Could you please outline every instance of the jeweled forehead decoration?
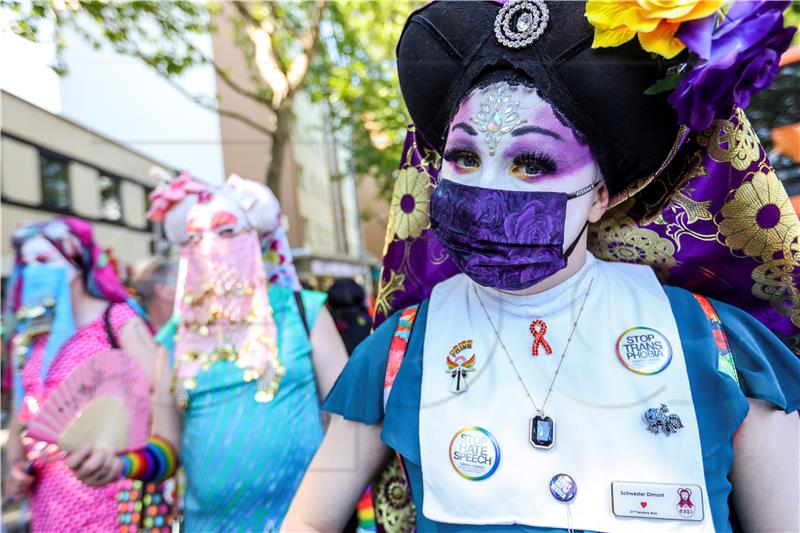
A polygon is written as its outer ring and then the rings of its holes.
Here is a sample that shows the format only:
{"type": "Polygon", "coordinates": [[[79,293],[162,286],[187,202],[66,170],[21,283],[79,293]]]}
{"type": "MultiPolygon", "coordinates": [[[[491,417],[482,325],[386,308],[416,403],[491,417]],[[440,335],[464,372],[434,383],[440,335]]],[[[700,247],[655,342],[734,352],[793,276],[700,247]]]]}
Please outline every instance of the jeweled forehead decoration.
{"type": "Polygon", "coordinates": [[[494,23],[494,30],[497,41],[504,46],[513,49],[523,48],[531,44],[539,38],[546,29],[549,19],[549,11],[543,0],[509,0],[499,11],[494,23]]]}
{"type": "Polygon", "coordinates": [[[497,85],[496,90],[486,92],[486,98],[480,102],[480,109],[477,115],[471,118],[471,122],[484,134],[484,139],[489,148],[490,155],[494,155],[497,146],[502,136],[510,132],[517,126],[528,121],[520,116],[518,110],[520,103],[511,98],[508,84],[503,83],[497,85]]]}

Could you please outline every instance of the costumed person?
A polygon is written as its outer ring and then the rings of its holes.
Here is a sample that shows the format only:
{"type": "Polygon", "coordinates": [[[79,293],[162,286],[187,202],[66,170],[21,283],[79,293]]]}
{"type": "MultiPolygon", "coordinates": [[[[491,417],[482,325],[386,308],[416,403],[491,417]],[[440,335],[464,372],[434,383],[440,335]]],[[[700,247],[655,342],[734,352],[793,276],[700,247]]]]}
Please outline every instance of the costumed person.
{"type": "Polygon", "coordinates": [[[506,2],[433,2],[411,14],[397,47],[400,85],[415,128],[409,137],[393,201],[377,319],[397,308],[355,352],[323,407],[336,415],[283,523],[286,531],[337,531],[364,488],[394,451],[403,463],[387,489],[374,486],[377,518],[388,531],[415,527],[420,531],[730,531],[737,519],[744,531],[798,530],[798,408],[800,404],[800,362],[783,341],[797,345],[800,323],[798,284],[800,223],[742,111],[751,93],[769,85],[795,30],[782,25],[787,2],[736,1],[721,16],[722,1],[650,2],[513,0],[506,2]],[[360,462],[347,472],[319,472],[356,441],[360,462]],[[417,518],[398,524],[397,513],[405,497],[402,475],[407,475],[417,518]]]}
{"type": "Polygon", "coordinates": [[[153,192],[150,219],[162,222],[168,240],[182,247],[173,317],[156,337],[171,354],[173,369],[172,392],[162,385],[156,393],[156,403],[175,405],[170,423],[181,431],[181,461],[186,479],[182,522],[187,531],[264,531],[278,528],[293,495],[325,432],[319,403],[327,395],[346,363],[346,353],[329,313],[324,309],[325,294],[302,290],[294,268],[277,199],[267,187],[232,175],[222,186],[207,186],[184,174],[153,192]]]}
{"type": "Polygon", "coordinates": [[[149,323],[158,331],[163,327],[172,316],[173,312],[178,269],[177,262],[164,257],[155,257],[147,260],[138,267],[132,283],[137,297],[146,311],[149,323]]]}
{"type": "MultiPolygon", "coordinates": [[[[15,262],[6,300],[6,324],[14,324],[11,346],[15,360],[14,413],[7,452],[10,470],[6,487],[9,496],[19,499],[27,497],[30,503],[31,527],[34,532],[73,531],[113,531],[118,529],[118,493],[130,488],[130,481],[120,478],[125,466],[116,449],[84,444],[76,449],[69,448],[66,442],[80,442],[85,436],[77,433],[100,434],[109,427],[102,411],[115,407],[110,403],[82,404],[84,399],[93,397],[93,387],[102,386],[102,377],[82,376],[82,388],[68,386],[77,372],[98,355],[107,355],[111,349],[123,350],[125,366],[116,369],[132,372],[121,381],[131,383],[135,370],[140,380],[140,402],[147,407],[157,347],[137,305],[122,286],[106,254],[95,242],[90,224],[77,218],[63,218],[21,226],[12,234],[15,262]],[[34,425],[41,433],[43,425],[51,429],[56,437],[50,441],[32,438],[34,425]],[[52,402],[60,406],[59,413],[65,415],[78,410],[75,420],[59,420],[50,407],[52,402]],[[77,422],[90,411],[97,422],[82,426],[77,422]]],[[[150,429],[148,420],[139,420],[137,425],[122,427],[122,441],[131,430],[143,437],[141,445],[146,445],[150,429]]]]}
{"type": "MultiPolygon", "coordinates": [[[[178,471],[176,476],[171,477],[162,483],[136,480],[132,482],[130,488],[119,493],[118,498],[120,505],[120,533],[134,533],[140,530],[150,531],[169,530],[180,512],[178,504],[182,477],[178,471]]],[[[145,311],[149,326],[158,332],[173,315],[177,273],[177,262],[166,257],[156,256],[143,261],[136,266],[131,284],[135,297],[145,311]]],[[[163,359],[157,369],[158,374],[170,375],[170,369],[163,359]]],[[[171,411],[161,406],[162,411],[171,411]]]]}
{"type": "Polygon", "coordinates": [[[355,280],[347,278],[337,280],[332,284],[328,291],[327,305],[330,310],[337,328],[345,344],[348,354],[352,354],[357,345],[370,334],[372,327],[372,320],[365,304],[365,291],[355,280]]]}

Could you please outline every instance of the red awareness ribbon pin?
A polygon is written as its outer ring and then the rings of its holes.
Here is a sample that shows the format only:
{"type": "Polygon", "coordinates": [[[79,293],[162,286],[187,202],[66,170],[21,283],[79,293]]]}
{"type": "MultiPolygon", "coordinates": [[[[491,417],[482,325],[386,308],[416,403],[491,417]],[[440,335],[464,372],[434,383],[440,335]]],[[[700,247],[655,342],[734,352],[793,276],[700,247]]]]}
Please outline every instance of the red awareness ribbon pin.
{"type": "Polygon", "coordinates": [[[539,349],[540,345],[545,350],[546,354],[551,355],[552,353],[552,349],[548,342],[544,338],[547,330],[547,326],[545,322],[541,320],[535,320],[530,325],[530,331],[534,338],[532,349],[532,356],[539,356],[539,349]]]}

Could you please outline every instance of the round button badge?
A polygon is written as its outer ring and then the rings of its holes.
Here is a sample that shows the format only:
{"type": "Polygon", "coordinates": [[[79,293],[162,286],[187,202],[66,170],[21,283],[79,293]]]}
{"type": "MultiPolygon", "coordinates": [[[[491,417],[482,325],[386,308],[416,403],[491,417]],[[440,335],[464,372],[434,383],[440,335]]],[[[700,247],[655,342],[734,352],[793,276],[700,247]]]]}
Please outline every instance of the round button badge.
{"type": "Polygon", "coordinates": [[[551,480],[549,486],[552,496],[556,499],[562,502],[569,502],[573,500],[577,493],[577,486],[573,478],[566,474],[561,473],[554,476],[551,480]]]}
{"type": "Polygon", "coordinates": [[[638,374],[649,375],[658,373],[665,369],[670,363],[672,358],[672,348],[670,343],[664,335],[655,329],[647,327],[634,327],[622,333],[616,342],[616,352],[619,359],[626,368],[638,374]]]}
{"type": "Polygon", "coordinates": [[[462,428],[456,433],[451,441],[449,451],[451,464],[458,474],[471,481],[478,481],[488,478],[497,470],[501,457],[499,445],[494,437],[488,430],[475,426],[462,428]]]}

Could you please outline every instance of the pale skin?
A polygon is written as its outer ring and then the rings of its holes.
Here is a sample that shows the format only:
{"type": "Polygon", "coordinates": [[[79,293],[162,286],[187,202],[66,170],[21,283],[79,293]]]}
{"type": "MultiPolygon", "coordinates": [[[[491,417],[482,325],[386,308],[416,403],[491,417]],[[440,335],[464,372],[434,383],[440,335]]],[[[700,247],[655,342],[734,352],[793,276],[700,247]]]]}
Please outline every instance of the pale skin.
{"type": "MultiPolygon", "coordinates": [[[[468,185],[499,189],[573,192],[593,183],[600,173],[588,148],[577,139],[570,129],[559,122],[550,106],[534,92],[518,91],[512,97],[519,102],[519,114],[528,120],[519,127],[535,126],[530,133],[503,135],[493,152],[472,121],[481,99],[480,93],[473,93],[465,99],[449,127],[444,161],[440,177],[468,185]]],[[[800,420],[795,412],[789,415],[760,400],[749,400],[750,412],[734,438],[733,493],[734,503],[745,531],[800,531],[797,503],[800,499],[800,452],[800,420]]],[[[282,532],[328,532],[341,530],[366,486],[391,456],[391,451],[380,439],[381,424],[371,426],[334,416],[328,431],[300,486],[282,526],[282,532]],[[333,470],[329,468],[357,443],[359,454],[359,461],[350,469],[333,470]]],[[[597,222],[608,208],[609,192],[604,184],[591,193],[568,202],[565,229],[565,248],[575,238],[586,221],[597,222]]],[[[523,294],[536,293],[556,286],[576,273],[586,261],[587,239],[585,231],[569,259],[566,268],[538,284],[518,293],[523,294]]]]}

